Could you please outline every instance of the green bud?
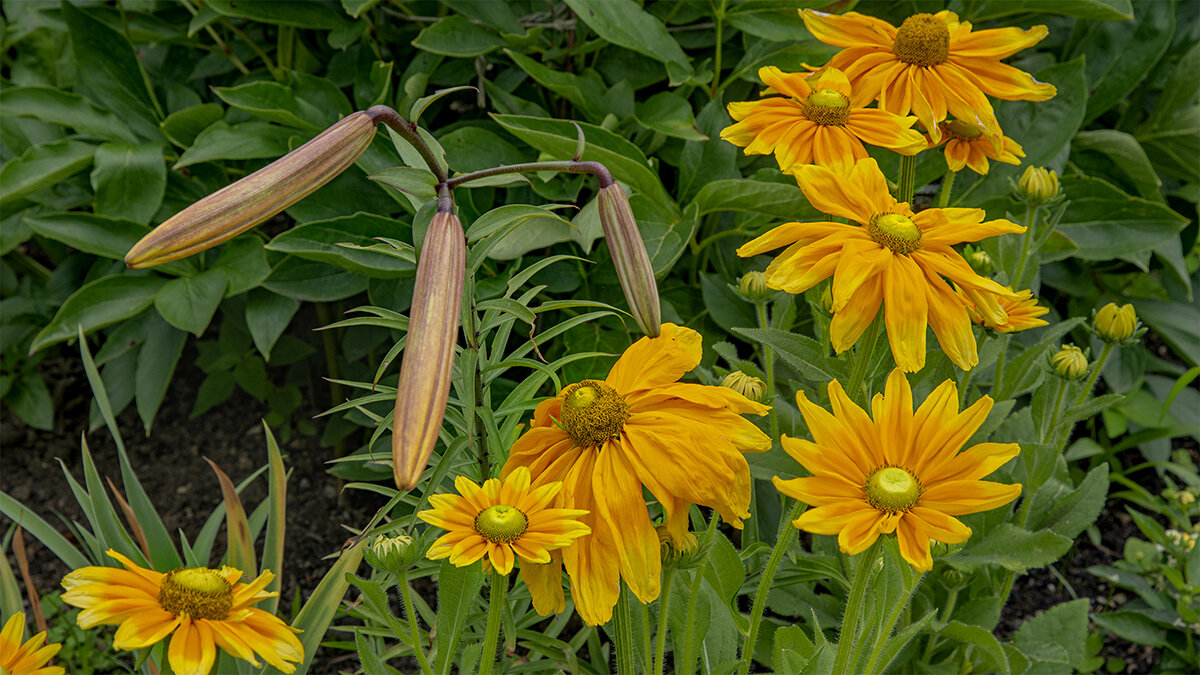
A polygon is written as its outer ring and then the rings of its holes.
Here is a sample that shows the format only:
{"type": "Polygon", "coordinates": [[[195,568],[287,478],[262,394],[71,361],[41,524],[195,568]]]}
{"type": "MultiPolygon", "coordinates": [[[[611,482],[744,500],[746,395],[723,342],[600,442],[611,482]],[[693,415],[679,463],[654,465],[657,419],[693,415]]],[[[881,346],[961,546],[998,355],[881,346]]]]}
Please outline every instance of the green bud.
{"type": "Polygon", "coordinates": [[[1051,356],[1051,364],[1057,375],[1068,380],[1075,380],[1083,377],[1088,371],[1088,359],[1078,346],[1064,344],[1059,351],[1051,356]]]}
{"type": "Polygon", "coordinates": [[[364,557],[371,566],[379,570],[391,573],[398,576],[410,567],[423,553],[422,547],[411,537],[404,535],[378,535],[371,542],[364,552],[364,557]]]}
{"type": "Polygon", "coordinates": [[[989,254],[980,249],[969,245],[965,247],[963,254],[965,259],[976,273],[985,277],[989,277],[995,270],[995,265],[989,254]]]}
{"type": "Polygon", "coordinates": [[[722,381],[722,386],[729,388],[747,398],[757,401],[761,399],[765,388],[765,383],[759,378],[748,375],[741,371],[734,371],[725,376],[722,381]]]}
{"type": "Polygon", "coordinates": [[[1137,331],[1138,323],[1136,312],[1132,304],[1126,304],[1119,307],[1114,303],[1109,303],[1098,310],[1094,317],[1094,326],[1096,334],[1107,342],[1114,343],[1122,342],[1130,338],[1137,331]]]}
{"type": "Polygon", "coordinates": [[[758,271],[751,271],[742,276],[739,282],[739,288],[741,292],[745,297],[753,302],[760,302],[769,298],[774,292],[768,285],[765,273],[758,271]]]}
{"type": "Polygon", "coordinates": [[[1059,194],[1059,188],[1058,177],[1055,171],[1039,167],[1029,166],[1019,179],[1018,186],[1020,193],[1019,197],[1025,201],[1035,204],[1047,203],[1056,199],[1059,194]]]}

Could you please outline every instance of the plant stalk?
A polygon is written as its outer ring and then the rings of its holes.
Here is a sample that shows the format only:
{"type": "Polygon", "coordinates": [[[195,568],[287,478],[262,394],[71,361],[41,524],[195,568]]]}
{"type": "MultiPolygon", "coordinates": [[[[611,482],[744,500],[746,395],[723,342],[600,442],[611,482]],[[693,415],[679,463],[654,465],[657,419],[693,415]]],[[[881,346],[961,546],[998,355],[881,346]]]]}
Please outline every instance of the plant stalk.
{"type": "Polygon", "coordinates": [[[608,169],[600,162],[588,161],[565,160],[556,161],[532,162],[494,167],[452,177],[444,180],[449,189],[454,189],[465,183],[475,180],[499,175],[545,171],[554,171],[568,173],[585,173],[595,175],[599,180],[601,188],[611,185],[614,181],[608,169]]]}
{"type": "Polygon", "coordinates": [[[883,327],[883,313],[880,311],[861,337],[855,350],[855,360],[848,389],[847,390],[851,397],[864,402],[870,399],[868,392],[864,390],[865,377],[883,327]],[[862,399],[858,399],[861,393],[862,399]]]}
{"type": "Polygon", "coordinates": [[[796,502],[789,516],[781,519],[776,542],[760,580],[754,599],[747,635],[742,647],[740,662],[738,670],[739,675],[748,675],[753,662],[758,632],[765,607],[766,599],[783,557],[796,535],[796,530],[792,525],[792,521],[800,517],[806,506],[800,502],[796,502]]]}
{"type": "Polygon", "coordinates": [[[675,566],[667,566],[663,571],[662,588],[659,600],[659,612],[655,640],[653,671],[656,675],[663,675],[664,671],[666,632],[667,633],[672,583],[675,573],[675,566]]]}
{"type": "Polygon", "coordinates": [[[421,669],[422,675],[432,675],[432,671],[421,643],[420,631],[412,598],[409,580],[406,571],[399,576],[399,587],[410,631],[413,651],[421,669]]]}
{"type": "MultiPolygon", "coordinates": [[[[775,386],[774,363],[774,355],[773,348],[763,343],[762,348],[762,366],[766,381],[766,398],[771,406],[768,418],[771,438],[773,442],[779,438],[779,425],[778,416],[774,406],[776,391],[775,386]]],[[[757,317],[760,329],[769,329],[770,325],[767,313],[767,301],[762,300],[755,303],[757,317]]]]}
{"type": "Polygon", "coordinates": [[[948,170],[944,177],[938,196],[937,201],[936,208],[946,208],[949,203],[953,186],[957,172],[953,170],[948,170]]]}
{"type": "Polygon", "coordinates": [[[614,626],[614,642],[617,671],[617,675],[636,675],[636,660],[634,652],[634,641],[632,625],[631,591],[622,583],[621,589],[613,618],[614,626]]]}
{"type": "Polygon", "coordinates": [[[898,195],[897,196],[897,201],[902,202],[907,202],[911,207],[915,188],[915,172],[916,156],[903,156],[902,154],[901,158],[899,178],[897,184],[898,195]]]}
{"type": "Polygon", "coordinates": [[[851,665],[851,657],[857,652],[855,642],[860,618],[863,608],[866,590],[875,562],[879,558],[881,538],[877,539],[862,555],[849,595],[839,636],[834,664],[832,673],[848,673],[851,665]]]}
{"type": "Polygon", "coordinates": [[[507,576],[501,574],[493,568],[491,573],[490,596],[489,609],[479,671],[480,675],[490,675],[493,665],[497,661],[496,652],[500,630],[501,618],[508,581],[507,576]]]}

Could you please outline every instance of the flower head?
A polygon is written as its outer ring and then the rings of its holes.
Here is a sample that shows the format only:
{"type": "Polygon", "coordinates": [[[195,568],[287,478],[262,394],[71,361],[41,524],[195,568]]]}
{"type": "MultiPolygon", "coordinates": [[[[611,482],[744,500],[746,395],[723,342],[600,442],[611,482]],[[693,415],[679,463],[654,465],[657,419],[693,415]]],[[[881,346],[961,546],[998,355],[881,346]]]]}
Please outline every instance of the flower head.
{"type": "Polygon", "coordinates": [[[722,379],[722,386],[727,387],[752,400],[760,400],[763,396],[765,385],[764,381],[759,378],[749,375],[739,370],[731,372],[722,379]]]}
{"type": "Polygon", "coordinates": [[[1055,200],[1059,195],[1059,185],[1057,173],[1053,170],[1032,166],[1027,167],[1018,181],[1019,197],[1031,203],[1036,204],[1046,203],[1055,200]]]}
{"type": "MultiPolygon", "coordinates": [[[[678,549],[690,542],[688,513],[691,503],[715,508],[723,520],[738,528],[749,512],[751,485],[749,466],[742,453],[768,451],[770,438],[741,415],[766,413],[768,408],[728,388],[677,382],[701,362],[701,338],[697,331],[663,323],[659,338],[643,338],[628,348],[603,381],[589,380],[567,386],[559,395],[538,405],[528,431],[515,442],[501,474],[506,476],[528,466],[535,486],[562,480],[559,506],[590,511],[583,519],[593,531],[561,554],[577,610],[587,624],[598,625],[608,622],[623,579],[640,600],[648,603],[658,597],[661,562],[659,541],[642,493],[647,488],[661,506],[668,533],[678,549]]],[[[559,565],[522,567],[521,572],[540,614],[562,611],[564,603],[559,565]]]]}
{"type": "Polygon", "coordinates": [[[1081,378],[1087,373],[1089,364],[1086,356],[1078,346],[1067,344],[1063,344],[1058,352],[1052,355],[1050,359],[1051,365],[1059,376],[1067,380],[1076,380],[1081,378]]]}
{"type": "Polygon", "coordinates": [[[986,222],[984,210],[967,208],[929,209],[914,213],[907,202],[897,202],[888,192],[886,181],[873,158],[859,162],[847,178],[819,166],[801,167],[796,177],[807,199],[821,212],[850,219],[851,224],[830,222],[786,223],[743,245],[737,255],[747,257],[788,246],[766,269],[769,286],[798,295],[832,275],[833,316],[830,327],[831,342],[838,354],[854,345],[883,305],[888,336],[897,366],[910,373],[924,367],[926,325],[931,328],[949,359],[965,371],[978,363],[977,347],[966,307],[947,280],[967,292],[978,313],[999,326],[1007,320],[999,299],[1022,300],[1021,296],[975,273],[952,245],[1006,233],[1021,232],[1025,229],[1003,218],[986,222]]]}
{"type": "Polygon", "coordinates": [[[870,415],[849,399],[836,379],[828,387],[833,414],[810,402],[802,391],[797,393],[797,402],[814,439],[810,441],[782,436],[783,449],[814,475],[788,480],[773,478],[778,491],[813,506],[792,523],[798,528],[817,534],[837,534],[841,550],[851,555],[864,551],[882,534],[896,534],[902,557],[920,571],[931,570],[930,539],[950,544],[965,542],[972,530],[952,516],[988,510],[1009,503],[1021,493],[1021,486],[979,480],[1019,454],[1018,444],[983,443],[958,451],[983,423],[994,402],[987,395],[960,413],[957,388],[952,380],[944,381],[914,412],[911,388],[899,368],[889,375],[884,392],[873,398],[870,415]]]}
{"type": "Polygon", "coordinates": [[[303,647],[290,627],[274,615],[250,605],[278,594],[263,590],[275,576],[267,570],[249,584],[239,583],[243,571],[227,566],[217,570],[205,568],[183,568],[164,573],[142,568],[120,553],[109,549],[108,555],[121,563],[125,569],[96,566],[83,567],[67,574],[62,581],[64,602],[82,608],[76,622],[84,630],[99,625],[118,625],[113,646],[120,650],[140,649],[154,644],[171,635],[167,656],[172,669],[181,675],[207,675],[213,666],[218,648],[260,667],[255,654],[285,673],[295,672],[294,662],[303,662],[303,647]]]}
{"type": "Polygon", "coordinates": [[[948,168],[953,171],[961,171],[965,166],[981,175],[986,175],[990,167],[988,159],[1017,166],[1025,155],[1022,147],[1009,137],[987,132],[982,126],[956,119],[941,123],[942,141],[945,145],[944,154],[948,168]]]}
{"type": "Polygon", "coordinates": [[[23,612],[16,612],[6,621],[0,635],[0,670],[7,675],[61,675],[65,672],[62,667],[46,665],[62,646],[58,643],[45,644],[46,632],[38,633],[22,644],[25,625],[25,616],[23,612]]]}
{"type": "Polygon", "coordinates": [[[955,13],[943,10],[935,14],[915,14],[896,27],[883,20],[853,12],[838,16],[807,9],[800,11],[808,30],[821,42],[844,48],[830,60],[828,67],[842,69],[854,90],[854,105],[863,105],[878,98],[879,108],[900,115],[915,114],[937,143],[942,135],[938,124],[950,114],[959,119],[976,121],[990,133],[1001,133],[987,95],[1006,100],[1044,101],[1056,95],[1056,88],[999,61],[1041,41],[1049,33],[1045,25],[1028,29],[1006,28],[973,31],[970,22],[960,21],[955,13]]]}
{"type": "MultiPolygon", "coordinates": [[[[1030,290],[1021,291],[1015,300],[1006,296],[1000,296],[998,300],[1004,315],[1003,323],[996,323],[983,313],[978,311],[971,296],[960,291],[960,296],[967,308],[973,322],[1000,333],[1011,333],[1048,325],[1041,317],[1049,313],[1049,308],[1040,306],[1030,290]]],[[[1012,291],[1012,287],[1004,287],[1008,291],[1012,291]]]]}
{"type": "Polygon", "coordinates": [[[824,70],[811,84],[807,73],[786,73],[770,66],[759,69],[759,76],[768,87],[788,98],[771,97],[758,101],[729,103],[728,110],[737,123],[721,131],[721,138],[745,149],[746,154],[765,154],[773,152],[782,172],[791,173],[797,166],[815,163],[845,173],[859,160],[868,157],[863,143],[888,148],[905,155],[915,155],[926,147],[923,135],[911,128],[917,118],[900,116],[884,110],[863,108],[861,103],[851,103],[851,85],[842,72],[834,68],[824,70]]]}
{"type": "Polygon", "coordinates": [[[430,504],[435,508],[418,513],[421,519],[448,532],[433,543],[426,556],[432,560],[448,558],[455,565],[461,567],[478,561],[486,556],[492,567],[502,574],[511,573],[516,557],[532,563],[550,563],[550,551],[570,546],[575,539],[590,533],[590,528],[579,519],[587,511],[575,509],[548,508],[562,487],[561,483],[551,482],[536,488],[530,488],[530,472],[522,467],[508,475],[505,480],[489,479],[480,486],[464,476],[456,477],[455,486],[460,495],[446,494],[431,495],[430,504]]]}
{"type": "Polygon", "coordinates": [[[1135,307],[1131,304],[1126,304],[1119,307],[1114,303],[1109,303],[1097,311],[1094,317],[1094,328],[1097,335],[1107,342],[1114,343],[1120,343],[1130,338],[1137,331],[1138,323],[1135,307]]]}

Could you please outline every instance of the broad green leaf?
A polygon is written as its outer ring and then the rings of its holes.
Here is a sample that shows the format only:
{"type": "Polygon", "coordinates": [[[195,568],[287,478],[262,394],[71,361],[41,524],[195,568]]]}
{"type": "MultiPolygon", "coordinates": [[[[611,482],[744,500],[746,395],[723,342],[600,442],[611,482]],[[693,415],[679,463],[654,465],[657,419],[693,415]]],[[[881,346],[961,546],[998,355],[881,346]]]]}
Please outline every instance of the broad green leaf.
{"type": "Polygon", "coordinates": [[[408,120],[416,125],[421,115],[431,104],[448,95],[467,90],[474,90],[475,88],[470,85],[447,88],[438,90],[433,94],[421,98],[414,102],[410,109],[408,120]]]}
{"type": "Polygon", "coordinates": [[[1136,644],[1162,647],[1166,645],[1165,630],[1151,618],[1145,614],[1134,610],[1119,610],[1114,612],[1103,612],[1091,615],[1092,621],[1098,626],[1122,639],[1136,644]]]}
{"type": "Polygon", "coordinates": [[[484,579],[480,566],[474,565],[456,567],[448,561],[443,561],[438,574],[438,608],[436,622],[436,635],[435,644],[436,654],[433,670],[442,675],[448,675],[458,654],[458,645],[464,631],[467,618],[474,611],[484,579]]]}
{"type": "Polygon", "coordinates": [[[266,120],[314,133],[322,130],[327,114],[303,100],[298,98],[292,88],[277,82],[269,81],[258,81],[231,87],[213,87],[214,93],[229,105],[266,120]]]}
{"type": "Polygon", "coordinates": [[[359,213],[351,216],[304,223],[282,233],[265,245],[268,250],[290,253],[299,257],[336,266],[356,274],[379,278],[391,278],[411,275],[415,269],[415,261],[388,254],[385,250],[395,251],[388,245],[377,241],[374,237],[394,234],[396,229],[403,226],[393,219],[366,213],[359,213]],[[352,244],[354,249],[340,244],[352,244]],[[369,247],[380,247],[378,251],[369,247]]]}
{"type": "Polygon", "coordinates": [[[1088,151],[1102,154],[1110,164],[1121,172],[1130,184],[1134,185],[1139,196],[1150,201],[1165,202],[1161,192],[1161,182],[1144,150],[1135,137],[1127,133],[1111,129],[1080,131],[1072,142],[1072,151],[1088,151]]]}
{"type": "Polygon", "coordinates": [[[1184,106],[1195,100],[1200,91],[1200,43],[1195,43],[1174,65],[1170,78],[1162,88],[1162,92],[1155,104],[1148,121],[1145,128],[1154,128],[1161,122],[1170,118],[1184,106]]]}
{"type": "Polygon", "coordinates": [[[218,103],[203,103],[179,110],[169,115],[160,125],[164,136],[172,143],[181,148],[190,148],[200,134],[211,125],[222,118],[224,114],[223,108],[218,103]]]}
{"type": "Polygon", "coordinates": [[[506,205],[492,210],[482,215],[471,224],[466,233],[467,242],[474,242],[496,236],[496,241],[490,243],[486,254],[493,259],[506,260],[513,259],[529,251],[573,239],[574,231],[570,223],[557,214],[541,207],[521,205],[506,205]]]}
{"type": "Polygon", "coordinates": [[[1001,645],[993,633],[981,627],[967,624],[955,620],[949,622],[941,629],[936,632],[937,635],[963,642],[978,648],[979,652],[985,659],[984,668],[989,672],[1011,673],[1008,659],[1001,645]]]}
{"type": "Polygon", "coordinates": [[[799,188],[795,185],[746,179],[727,179],[708,183],[700,189],[693,202],[701,216],[714,212],[735,211],[758,213],[790,221],[827,220],[826,216],[812,207],[799,188]]]}
{"type": "Polygon", "coordinates": [[[660,92],[647,100],[637,104],[635,116],[640,123],[648,128],[666,135],[690,141],[704,141],[710,138],[698,129],[691,106],[686,99],[672,92],[660,92]]]}
{"type": "MultiPolygon", "coordinates": [[[[1173,352],[1190,366],[1200,365],[1200,332],[1197,328],[1200,324],[1200,309],[1195,302],[1171,302],[1147,299],[1139,299],[1136,306],[1139,318],[1148,325],[1173,348],[1173,352]]],[[[1193,287],[1198,283],[1194,274],[1192,279],[1193,287]]]]}
{"type": "Polygon", "coordinates": [[[80,329],[86,334],[138,314],[154,303],[154,297],[165,282],[163,278],[156,276],[117,275],[100,278],[81,287],[65,301],[49,324],[35,337],[31,346],[31,352],[36,352],[47,346],[76,337],[80,329]]]}
{"type": "Polygon", "coordinates": [[[1134,17],[1131,0],[1057,0],[1051,4],[1040,0],[982,0],[984,1],[970,5],[970,11],[962,18],[974,21],[979,21],[998,18],[1015,14],[1034,13],[1050,14],[1102,21],[1128,21],[1134,17]]]}
{"type": "Polygon", "coordinates": [[[52,398],[42,376],[33,370],[26,372],[14,382],[11,388],[4,396],[4,402],[29,426],[40,429],[49,430],[53,428],[54,420],[54,407],[52,398]]]}
{"type": "Polygon", "coordinates": [[[118,115],[94,105],[81,96],[45,86],[13,87],[0,91],[0,114],[6,117],[28,117],[74,129],[79,133],[115,141],[135,142],[137,138],[118,115]]]}
{"type": "Polygon", "coordinates": [[[1137,136],[1157,170],[1161,173],[1179,178],[1184,181],[1193,182],[1200,181],[1200,170],[1193,159],[1200,154],[1200,105],[1193,104],[1182,109],[1168,120],[1147,130],[1139,130],[1137,136]]]}
{"type": "Polygon", "coordinates": [[[97,147],[92,144],[74,140],[63,140],[32,146],[21,155],[6,162],[0,169],[0,205],[6,205],[37,191],[54,184],[80,171],[91,163],[97,147]]]}
{"type": "Polygon", "coordinates": [[[729,13],[727,19],[730,26],[761,40],[766,43],[794,43],[814,40],[806,27],[795,4],[791,7],[769,12],[763,11],[737,11],[738,7],[729,13]]]}
{"type": "Polygon", "coordinates": [[[316,0],[290,0],[286,3],[268,2],[246,2],[238,0],[206,0],[204,5],[225,16],[247,18],[258,22],[303,28],[330,30],[345,24],[348,20],[336,7],[333,3],[316,0]]]}
{"type": "MultiPolygon", "coordinates": [[[[722,101],[718,98],[711,101],[702,108],[696,120],[699,130],[708,136],[707,141],[686,143],[679,158],[679,179],[677,193],[680,205],[693,200],[696,194],[710,183],[727,179],[742,180],[742,175],[735,165],[739,154],[737,147],[719,138],[721,130],[733,123],[722,101]]],[[[706,213],[701,206],[697,216],[702,216],[706,213]]]]}
{"type": "Polygon", "coordinates": [[[399,190],[410,202],[415,210],[426,202],[435,198],[437,179],[432,172],[425,168],[403,167],[393,167],[367,175],[368,179],[380,184],[399,190]]]}
{"type": "Polygon", "coordinates": [[[539,84],[568,100],[589,119],[595,121],[603,119],[596,96],[605,89],[604,82],[594,70],[585,71],[583,75],[557,71],[549,68],[516,50],[506,49],[505,53],[523,70],[539,84]]]}
{"type": "Polygon", "coordinates": [[[1086,655],[1085,641],[1088,628],[1088,611],[1089,601],[1086,597],[1076,600],[1060,604],[1027,621],[1021,626],[1013,637],[1013,643],[1024,652],[1027,646],[1043,643],[1056,645],[1066,650],[1069,664],[1074,666],[1081,662],[1086,655]]]}
{"type": "Polygon", "coordinates": [[[671,86],[679,85],[694,74],[690,59],[658,18],[647,12],[632,0],[566,0],[566,4],[574,11],[578,18],[601,37],[612,43],[658,60],[666,65],[671,86]]]}
{"type": "Polygon", "coordinates": [[[815,340],[806,336],[774,328],[761,329],[757,328],[734,328],[733,332],[751,340],[773,348],[780,357],[810,380],[816,382],[828,382],[834,379],[845,381],[849,374],[845,363],[829,356],[823,346],[815,340]]]}
{"type": "Polygon", "coordinates": [[[505,40],[471,22],[467,17],[457,14],[451,14],[424,28],[411,44],[421,50],[446,56],[457,57],[475,57],[492,51],[505,44],[505,40]]]}
{"type": "Polygon", "coordinates": [[[199,163],[222,160],[260,159],[264,158],[275,159],[287,154],[290,148],[289,139],[297,135],[295,129],[262,122],[247,122],[231,125],[218,119],[198,134],[172,168],[176,170],[199,163]]]}
{"type": "MultiPolygon", "coordinates": [[[[664,189],[656,171],[637,147],[625,139],[601,127],[580,122],[587,144],[582,160],[600,162],[610,170],[616,179],[627,183],[638,192],[643,194],[677,220],[681,215],[678,207],[664,189]]],[[[508,131],[554,159],[571,160],[576,150],[578,132],[570,121],[510,115],[492,114],[493,118],[508,131]]]]}
{"type": "Polygon", "coordinates": [[[654,203],[643,194],[633,194],[629,199],[631,208],[636,220],[656,278],[663,278],[684,252],[688,244],[692,241],[699,226],[699,221],[694,208],[690,207],[680,218],[674,218],[666,214],[654,203]]]}
{"type": "Polygon", "coordinates": [[[706,580],[726,604],[732,601],[746,579],[746,569],[737,551],[730,542],[728,538],[719,533],[714,533],[704,569],[704,575],[706,580]]]}
{"type": "Polygon", "coordinates": [[[520,10],[509,3],[503,2],[479,2],[475,0],[443,0],[443,3],[461,14],[486,24],[504,33],[515,35],[525,35],[527,31],[520,22],[520,10]]]}
{"type": "Polygon", "coordinates": [[[290,322],[301,304],[298,300],[273,293],[263,288],[254,288],[248,295],[245,312],[246,323],[257,348],[265,360],[269,362],[270,354],[273,346],[290,322]]]}
{"type": "Polygon", "coordinates": [[[1005,523],[983,537],[976,537],[959,553],[945,559],[952,567],[964,570],[973,570],[985,565],[998,565],[1009,571],[1020,572],[1032,568],[1042,567],[1062,557],[1072,545],[1072,540],[1048,530],[1032,532],[1010,523],[1005,523]]]}
{"type": "Polygon", "coordinates": [[[1086,66],[1089,94],[1084,122],[1091,122],[1131,93],[1146,77],[1171,44],[1175,29],[1176,7],[1170,3],[1152,2],[1133,2],[1134,21],[1130,22],[1092,22],[1084,25],[1083,38],[1076,46],[1072,56],[1086,55],[1086,66]]]}
{"type": "Polygon", "coordinates": [[[306,260],[297,256],[289,256],[275,266],[268,278],[262,282],[262,286],[276,293],[302,301],[317,302],[327,302],[343,299],[366,290],[367,286],[367,278],[324,263],[306,260]]]}
{"type": "Polygon", "coordinates": [[[1038,528],[1047,527],[1056,533],[1074,539],[1096,520],[1106,501],[1109,486],[1107,465],[1102,465],[1091,470],[1080,484],[1069,494],[1056,496],[1053,502],[1045,510],[1038,513],[1038,528]]]}
{"type": "Polygon", "coordinates": [[[217,307],[224,296],[228,281],[220,269],[211,269],[194,275],[181,276],[166,283],[156,296],[154,303],[160,315],[170,324],[181,330],[189,332],[199,337],[208,326],[217,307]]]}
{"type": "Polygon", "coordinates": [[[219,269],[227,277],[226,297],[238,295],[258,286],[271,272],[262,240],[256,236],[247,235],[233,239],[222,246],[216,260],[210,269],[219,269]]]}
{"type": "Polygon", "coordinates": [[[95,194],[93,210],[100,215],[124,218],[142,224],[148,224],[161,206],[166,186],[166,169],[162,143],[150,143],[135,145],[120,143],[105,143],[96,148],[91,181],[95,194]]]}
{"type": "Polygon", "coordinates": [[[61,6],[63,19],[68,27],[79,80],[78,84],[83,94],[100,107],[119,112],[121,118],[139,136],[148,140],[160,140],[161,134],[158,125],[164,115],[148,85],[148,79],[132,46],[125,36],[69,2],[63,2],[61,6]]]}
{"type": "MultiPolygon", "coordinates": [[[[461,126],[442,136],[438,139],[445,150],[448,163],[458,172],[466,173],[503,165],[519,164],[531,161],[537,157],[526,149],[519,149],[507,140],[489,130],[473,126],[461,126]]],[[[473,182],[466,185],[479,185],[473,182]]]]}
{"type": "Polygon", "coordinates": [[[153,421],[170,383],[187,338],[187,334],[171,326],[151,312],[150,327],[144,334],[145,339],[138,353],[137,368],[135,379],[135,397],[137,409],[147,435],[149,435],[153,421]]]}
{"type": "Polygon", "coordinates": [[[1187,220],[1165,205],[1130,196],[1102,180],[1084,176],[1065,176],[1061,183],[1063,191],[1071,203],[1056,230],[1080,248],[1071,255],[1084,260],[1108,260],[1135,252],[1152,248],[1161,242],[1176,236],[1187,225],[1187,220]]]}
{"type": "Polygon", "coordinates": [[[363,14],[379,4],[382,0],[341,0],[342,7],[351,17],[358,18],[363,14]]]}

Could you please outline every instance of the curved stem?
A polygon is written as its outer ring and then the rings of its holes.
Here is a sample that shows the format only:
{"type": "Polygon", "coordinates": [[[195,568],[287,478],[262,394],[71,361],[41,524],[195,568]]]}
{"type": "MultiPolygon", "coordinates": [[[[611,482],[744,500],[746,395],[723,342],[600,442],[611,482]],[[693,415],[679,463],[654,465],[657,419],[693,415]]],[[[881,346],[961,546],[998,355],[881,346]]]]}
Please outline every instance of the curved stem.
{"type": "Polygon", "coordinates": [[[642,658],[641,671],[647,674],[651,672],[652,665],[653,647],[651,636],[651,631],[649,609],[649,604],[639,602],[639,606],[641,617],[641,624],[642,658]]]}
{"type": "Polygon", "coordinates": [[[533,162],[500,166],[460,175],[444,180],[449,189],[453,189],[465,183],[475,180],[500,175],[544,171],[554,171],[568,173],[585,173],[594,175],[598,178],[601,188],[611,185],[614,181],[608,169],[602,163],[590,161],[562,160],[564,161],[555,161],[533,162]]]}
{"type": "Polygon", "coordinates": [[[660,604],[655,641],[653,668],[654,675],[662,675],[664,671],[665,651],[665,641],[668,624],[668,619],[672,584],[675,571],[674,566],[667,566],[663,571],[662,589],[659,600],[660,604]]]}
{"type": "Polygon", "coordinates": [[[796,535],[796,530],[791,523],[802,514],[805,508],[803,503],[797,501],[788,517],[781,519],[776,543],[761,577],[754,599],[747,635],[742,647],[740,663],[738,671],[739,675],[747,675],[753,662],[758,632],[765,606],[766,599],[783,557],[796,535]]]}
{"type": "Polygon", "coordinates": [[[916,156],[903,156],[902,154],[901,158],[899,178],[897,184],[897,201],[902,202],[907,202],[911,207],[915,188],[915,172],[916,156]]]}
{"type": "Polygon", "coordinates": [[[416,124],[405,121],[395,110],[385,105],[374,105],[365,112],[377,123],[383,123],[393,130],[417,150],[439,183],[445,183],[447,179],[447,173],[428,145],[420,135],[416,124]]]}
{"type": "Polygon", "coordinates": [[[957,171],[952,170],[948,170],[944,177],[938,196],[936,208],[946,208],[949,203],[951,194],[957,171]]]}
{"type": "MultiPolygon", "coordinates": [[[[773,441],[779,438],[779,424],[778,417],[774,404],[776,392],[775,387],[774,364],[774,357],[773,348],[763,343],[762,348],[763,369],[766,379],[766,397],[771,407],[769,414],[770,436],[773,441]]],[[[757,301],[755,305],[759,328],[766,329],[770,327],[766,306],[766,301],[757,301]]]]}
{"type": "Polygon", "coordinates": [[[407,574],[403,572],[398,579],[400,591],[410,630],[413,651],[421,669],[422,675],[432,675],[432,671],[421,643],[420,631],[411,595],[411,590],[407,574]]]}
{"type": "Polygon", "coordinates": [[[851,657],[858,650],[854,649],[859,620],[862,612],[867,584],[880,550],[881,538],[876,538],[875,542],[863,553],[848,597],[843,621],[839,635],[836,654],[832,673],[849,673],[851,657]]]}
{"type": "Polygon", "coordinates": [[[490,600],[483,649],[481,653],[480,675],[490,675],[494,662],[498,660],[495,656],[500,628],[502,611],[508,583],[507,576],[502,575],[493,568],[491,575],[490,600]]]}

